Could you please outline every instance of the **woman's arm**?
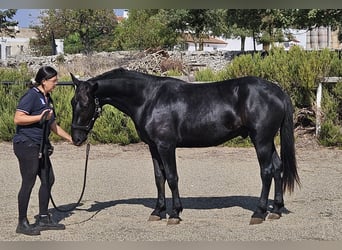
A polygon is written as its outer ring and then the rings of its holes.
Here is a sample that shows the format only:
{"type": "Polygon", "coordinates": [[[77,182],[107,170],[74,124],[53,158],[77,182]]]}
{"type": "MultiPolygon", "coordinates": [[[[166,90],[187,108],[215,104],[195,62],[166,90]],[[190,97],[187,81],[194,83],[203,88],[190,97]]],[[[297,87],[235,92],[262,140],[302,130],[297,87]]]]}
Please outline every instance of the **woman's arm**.
{"type": "MultiPolygon", "coordinates": [[[[22,111],[16,110],[14,117],[14,122],[16,125],[20,125],[23,126],[28,125],[39,122],[41,119],[44,113],[49,111],[50,110],[46,110],[41,113],[42,114],[36,115],[30,115],[22,111]]],[[[50,119],[52,115],[52,111],[49,112],[51,113],[47,116],[47,120],[49,120],[50,119]]]]}
{"type": "Polygon", "coordinates": [[[64,130],[58,125],[57,124],[55,120],[51,125],[50,127],[53,132],[57,135],[65,139],[71,143],[73,143],[71,136],[64,130]]]}

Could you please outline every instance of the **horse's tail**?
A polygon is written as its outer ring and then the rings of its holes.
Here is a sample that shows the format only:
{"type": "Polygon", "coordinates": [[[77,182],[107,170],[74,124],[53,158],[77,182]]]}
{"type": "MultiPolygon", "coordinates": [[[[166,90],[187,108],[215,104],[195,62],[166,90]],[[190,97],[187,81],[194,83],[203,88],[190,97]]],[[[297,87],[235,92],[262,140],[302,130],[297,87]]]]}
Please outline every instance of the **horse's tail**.
{"type": "Polygon", "coordinates": [[[283,169],[283,182],[282,186],[284,193],[287,189],[290,193],[294,191],[295,182],[300,186],[300,182],[297,170],[297,166],[295,152],[294,136],[293,115],[293,109],[291,99],[286,94],[285,101],[285,116],[280,129],[281,157],[283,169]]]}

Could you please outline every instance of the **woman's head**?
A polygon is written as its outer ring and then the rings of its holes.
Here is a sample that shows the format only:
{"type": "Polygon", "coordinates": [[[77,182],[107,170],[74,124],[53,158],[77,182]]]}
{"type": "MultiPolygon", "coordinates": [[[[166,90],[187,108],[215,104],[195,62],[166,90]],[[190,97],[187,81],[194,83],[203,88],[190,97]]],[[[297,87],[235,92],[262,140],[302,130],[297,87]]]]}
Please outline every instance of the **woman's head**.
{"type": "Polygon", "coordinates": [[[57,71],[53,68],[49,66],[44,66],[40,68],[37,73],[34,80],[35,80],[35,82],[39,84],[39,85],[43,83],[44,80],[48,80],[56,76],[57,76],[57,71]]]}
{"type": "Polygon", "coordinates": [[[49,92],[54,88],[57,83],[57,72],[53,67],[49,66],[42,66],[38,71],[34,79],[31,80],[31,86],[42,86],[43,89],[47,88],[47,92],[49,92]]]}

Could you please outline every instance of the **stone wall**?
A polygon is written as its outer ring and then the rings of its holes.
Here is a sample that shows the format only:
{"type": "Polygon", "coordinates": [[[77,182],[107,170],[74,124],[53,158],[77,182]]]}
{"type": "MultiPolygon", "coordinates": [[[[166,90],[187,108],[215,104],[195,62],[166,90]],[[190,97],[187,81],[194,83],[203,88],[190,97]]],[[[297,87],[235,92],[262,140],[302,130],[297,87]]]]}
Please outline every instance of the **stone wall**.
{"type": "MultiPolygon", "coordinates": [[[[91,55],[76,54],[70,55],[61,55],[51,56],[35,57],[22,55],[7,59],[6,61],[0,61],[0,65],[7,67],[17,67],[22,64],[26,64],[34,73],[43,65],[50,65],[60,70],[64,68],[67,70],[74,72],[78,71],[82,75],[86,77],[95,75],[117,67],[131,68],[136,62],[140,62],[150,54],[145,52],[133,51],[117,51],[115,52],[107,52],[95,53],[91,55]]],[[[229,62],[225,53],[220,51],[212,52],[203,52],[199,51],[195,52],[183,51],[166,51],[167,56],[168,58],[182,63],[185,73],[191,74],[191,72],[207,67],[217,71],[225,67],[229,62]]]]}

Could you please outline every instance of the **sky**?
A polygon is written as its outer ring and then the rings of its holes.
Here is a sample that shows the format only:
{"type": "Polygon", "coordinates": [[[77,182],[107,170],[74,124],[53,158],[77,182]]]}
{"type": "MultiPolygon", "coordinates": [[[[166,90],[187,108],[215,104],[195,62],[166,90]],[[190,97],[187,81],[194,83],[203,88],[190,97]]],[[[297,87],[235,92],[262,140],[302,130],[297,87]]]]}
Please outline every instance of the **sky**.
{"type": "Polygon", "coordinates": [[[19,22],[18,26],[23,28],[27,28],[31,25],[39,24],[37,22],[37,18],[40,14],[41,9],[18,9],[16,14],[13,19],[19,22]]]}
{"type": "MultiPolygon", "coordinates": [[[[36,25],[39,24],[38,21],[37,17],[40,15],[41,9],[18,9],[16,14],[13,19],[19,22],[18,26],[22,28],[27,28],[32,25],[36,25]]],[[[121,16],[123,12],[123,10],[121,9],[115,9],[115,12],[117,16],[121,16]]]]}

